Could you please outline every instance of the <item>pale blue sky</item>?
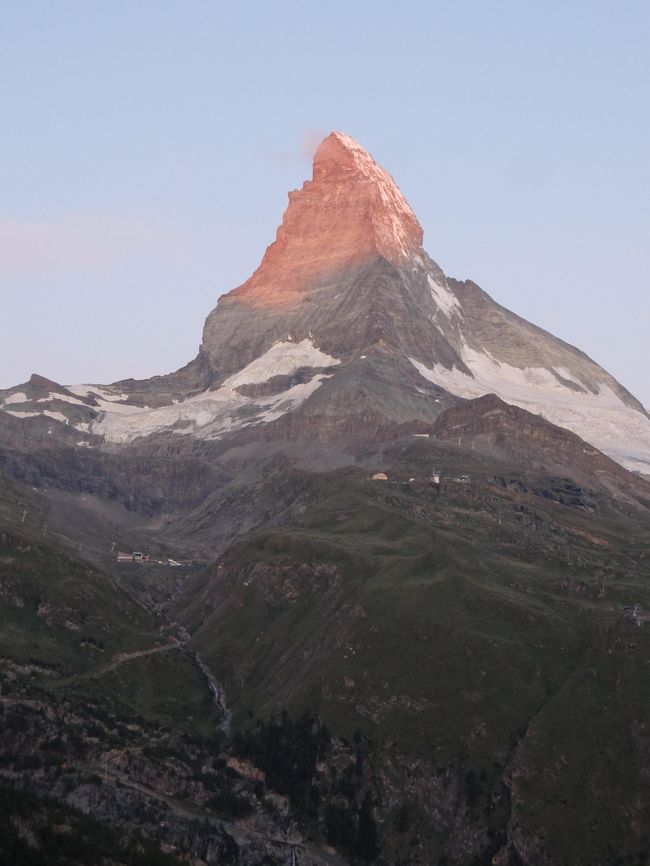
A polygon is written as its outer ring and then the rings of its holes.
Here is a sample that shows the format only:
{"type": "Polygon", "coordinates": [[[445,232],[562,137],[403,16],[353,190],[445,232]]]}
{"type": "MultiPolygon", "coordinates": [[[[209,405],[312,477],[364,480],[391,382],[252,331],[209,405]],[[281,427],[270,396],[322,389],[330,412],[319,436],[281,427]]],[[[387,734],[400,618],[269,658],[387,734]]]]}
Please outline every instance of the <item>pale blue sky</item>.
{"type": "Polygon", "coordinates": [[[288,192],[310,175],[309,147],[315,136],[338,128],[357,138],[394,176],[423,224],[426,249],[450,276],[473,278],[502,304],[585,350],[650,406],[650,4],[645,0],[492,0],[347,0],[253,2],[33,0],[5,0],[0,7],[0,296],[0,388],[16,384],[35,371],[67,383],[147,376],[176,369],[196,354],[203,320],[219,296],[251,274],[281,219],[288,192]]]}

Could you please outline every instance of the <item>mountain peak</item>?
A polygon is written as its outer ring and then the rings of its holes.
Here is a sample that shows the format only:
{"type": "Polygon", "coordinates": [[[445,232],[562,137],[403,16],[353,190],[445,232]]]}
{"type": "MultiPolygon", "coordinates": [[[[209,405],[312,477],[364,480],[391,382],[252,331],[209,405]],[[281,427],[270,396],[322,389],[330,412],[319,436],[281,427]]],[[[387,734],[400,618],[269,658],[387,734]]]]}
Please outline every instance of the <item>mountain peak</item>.
{"type": "Polygon", "coordinates": [[[389,260],[417,251],[422,246],[423,234],[416,217],[391,175],[377,163],[369,153],[352,137],[335,130],[325,138],[317,150],[313,161],[313,182],[330,183],[342,182],[350,184],[363,184],[367,186],[377,233],[379,251],[389,260]]]}
{"type": "Polygon", "coordinates": [[[335,131],[325,138],[314,156],[312,180],[305,182],[301,189],[289,193],[289,204],[274,243],[269,246],[258,269],[248,281],[225,296],[226,302],[235,301],[266,307],[290,307],[301,300],[314,286],[346,274],[380,257],[398,265],[422,248],[423,233],[417,219],[390,174],[382,168],[362,146],[348,135],[335,131]]]}
{"type": "Polygon", "coordinates": [[[390,177],[375,161],[369,153],[352,137],[338,131],[332,131],[321,143],[315,153],[313,163],[313,174],[314,180],[321,179],[335,173],[345,173],[361,175],[366,179],[382,182],[385,176],[390,177]]]}

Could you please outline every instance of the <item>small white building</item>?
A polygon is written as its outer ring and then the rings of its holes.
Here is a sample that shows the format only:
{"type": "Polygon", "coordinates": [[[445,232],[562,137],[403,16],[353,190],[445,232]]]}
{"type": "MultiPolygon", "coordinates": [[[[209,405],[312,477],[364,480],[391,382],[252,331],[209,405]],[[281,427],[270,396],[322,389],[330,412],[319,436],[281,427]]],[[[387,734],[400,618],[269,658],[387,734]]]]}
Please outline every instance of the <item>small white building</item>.
{"type": "Polygon", "coordinates": [[[623,611],[625,620],[633,623],[638,626],[642,626],[644,622],[644,618],[642,613],[641,606],[637,603],[633,604],[625,605],[623,611]]]}
{"type": "Polygon", "coordinates": [[[376,481],[388,481],[388,477],[385,473],[379,472],[373,475],[371,480],[376,481]]]}

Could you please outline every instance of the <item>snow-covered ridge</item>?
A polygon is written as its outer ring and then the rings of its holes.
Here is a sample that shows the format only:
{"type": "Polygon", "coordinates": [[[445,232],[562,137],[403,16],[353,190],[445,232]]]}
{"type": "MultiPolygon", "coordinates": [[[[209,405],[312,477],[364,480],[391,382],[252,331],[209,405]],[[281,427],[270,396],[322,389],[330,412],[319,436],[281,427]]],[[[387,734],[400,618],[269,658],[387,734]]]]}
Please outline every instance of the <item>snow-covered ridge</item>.
{"type": "Polygon", "coordinates": [[[451,370],[437,364],[430,368],[410,357],[411,362],[422,376],[453,394],[466,398],[475,398],[492,392],[507,402],[542,416],[552,423],[570,430],[627,468],[650,475],[650,420],[643,414],[625,405],[609,386],[602,382],[597,393],[593,393],[585,384],[563,367],[553,368],[538,367],[521,369],[498,361],[485,353],[478,352],[465,345],[461,348],[461,357],[471,372],[471,377],[455,367],[451,370]],[[575,390],[562,383],[561,379],[571,382],[581,390],[575,390]]]}
{"type": "Polygon", "coordinates": [[[303,403],[329,377],[323,373],[313,376],[309,382],[297,384],[280,393],[254,398],[243,396],[237,389],[244,385],[263,383],[278,375],[289,375],[302,367],[313,368],[329,368],[338,365],[340,361],[317,349],[309,339],[297,343],[286,341],[276,343],[264,354],[230,377],[216,391],[207,391],[180,402],[154,409],[144,408],[106,399],[101,389],[85,386],[77,386],[76,394],[83,393],[82,389],[100,398],[101,417],[91,424],[90,432],[104,436],[107,441],[122,443],[129,442],[139,437],[169,430],[179,434],[192,434],[207,438],[217,438],[222,435],[253,423],[267,423],[280,417],[303,403]]]}
{"type": "Polygon", "coordinates": [[[101,435],[109,442],[126,443],[140,437],[167,430],[180,434],[192,434],[206,438],[217,438],[226,433],[254,423],[266,423],[276,419],[300,405],[329,377],[323,373],[315,374],[310,381],[296,384],[279,393],[254,398],[245,396],[237,390],[245,385],[261,384],[277,376],[290,375],[301,368],[326,369],[339,365],[340,361],[317,348],[309,338],[295,343],[289,338],[276,344],[241,370],[227,378],[217,390],[204,392],[182,401],[175,400],[169,405],[153,408],[128,404],[129,395],[107,387],[88,385],[67,386],[68,395],[55,392],[31,402],[25,393],[11,394],[0,406],[7,413],[22,419],[45,416],[75,428],[81,432],[101,435]],[[43,404],[59,400],[95,412],[96,421],[74,422],[61,412],[48,409],[43,404]],[[83,401],[93,397],[92,407],[83,401]],[[19,408],[20,404],[26,404],[24,409],[19,408]]]}

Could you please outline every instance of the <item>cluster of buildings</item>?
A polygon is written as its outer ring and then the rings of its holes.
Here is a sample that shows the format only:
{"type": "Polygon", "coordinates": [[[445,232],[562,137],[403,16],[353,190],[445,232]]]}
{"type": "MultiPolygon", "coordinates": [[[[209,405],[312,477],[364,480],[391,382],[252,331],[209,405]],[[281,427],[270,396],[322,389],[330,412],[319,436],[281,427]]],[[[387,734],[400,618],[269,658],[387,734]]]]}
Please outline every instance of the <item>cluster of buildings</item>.
{"type": "MultiPolygon", "coordinates": [[[[411,477],[407,480],[409,484],[414,484],[423,483],[432,484],[439,488],[441,481],[441,476],[434,468],[430,477],[429,478],[421,479],[415,477],[411,477]]],[[[389,481],[389,478],[387,474],[383,472],[376,472],[371,477],[371,481],[389,481]]],[[[469,482],[469,476],[462,476],[459,478],[449,480],[465,480],[469,482]]]]}
{"type": "Polygon", "coordinates": [[[150,554],[144,554],[140,551],[134,551],[130,553],[119,551],[117,553],[117,563],[145,563],[150,561],[150,554]]]}
{"type": "Polygon", "coordinates": [[[161,565],[166,565],[172,567],[177,567],[188,564],[169,558],[166,560],[155,560],[151,558],[150,554],[146,554],[140,551],[126,552],[118,551],[116,555],[116,560],[118,564],[125,564],[138,563],[142,564],[154,562],[161,565]]]}

